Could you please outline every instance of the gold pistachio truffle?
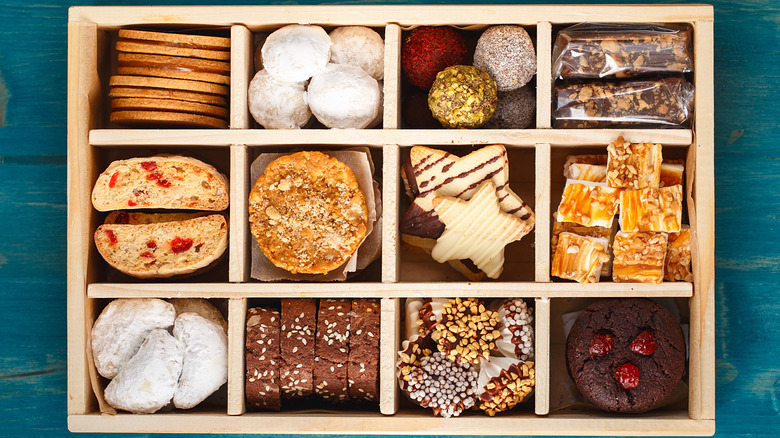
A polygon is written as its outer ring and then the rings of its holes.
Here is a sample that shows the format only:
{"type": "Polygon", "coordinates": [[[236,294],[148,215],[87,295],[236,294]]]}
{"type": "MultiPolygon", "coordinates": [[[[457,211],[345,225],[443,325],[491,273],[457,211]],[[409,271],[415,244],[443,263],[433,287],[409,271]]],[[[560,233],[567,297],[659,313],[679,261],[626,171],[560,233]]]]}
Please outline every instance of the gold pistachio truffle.
{"type": "Polygon", "coordinates": [[[478,128],[488,122],[495,112],[498,100],[496,83],[485,70],[477,67],[462,65],[457,65],[446,68],[438,73],[428,95],[428,105],[434,117],[446,128],[478,128]]]}

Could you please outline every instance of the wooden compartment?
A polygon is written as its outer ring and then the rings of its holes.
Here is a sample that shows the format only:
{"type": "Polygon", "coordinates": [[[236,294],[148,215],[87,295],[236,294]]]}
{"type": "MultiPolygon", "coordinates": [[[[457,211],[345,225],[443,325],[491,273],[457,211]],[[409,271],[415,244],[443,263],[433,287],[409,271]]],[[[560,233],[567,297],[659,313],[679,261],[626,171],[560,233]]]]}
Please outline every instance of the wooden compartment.
{"type": "Polygon", "coordinates": [[[71,432],[333,433],[459,435],[463,434],[600,435],[710,435],[715,429],[714,293],[714,157],[713,10],[708,5],[561,6],[233,6],[177,7],[71,7],[68,39],[68,422],[71,432]],[[562,165],[566,155],[600,150],[621,135],[629,141],[661,143],[675,158],[686,158],[687,220],[691,224],[694,282],[654,285],[605,282],[585,285],[550,279],[551,216],[557,206],[563,184],[562,165]],[[249,254],[253,240],[248,230],[246,198],[252,182],[248,167],[259,152],[356,147],[370,147],[383,201],[382,255],[364,276],[342,283],[264,283],[249,278],[249,254]],[[224,262],[204,277],[161,281],[135,280],[112,274],[96,252],[91,236],[103,216],[91,207],[90,191],[98,175],[113,158],[177,151],[205,158],[229,176],[231,193],[229,246],[224,262]],[[536,379],[534,398],[510,413],[490,418],[474,414],[448,420],[403,402],[395,377],[395,360],[400,342],[405,297],[457,297],[523,297],[535,301],[536,379]],[[243,391],[245,309],[253,303],[292,297],[368,297],[381,299],[380,403],[377,411],[296,411],[276,413],[245,413],[243,391]],[[101,415],[89,375],[95,370],[87,355],[91,325],[107,301],[125,297],[213,297],[226,304],[229,327],[229,374],[226,405],[140,416],[124,413],[101,415]],[[689,76],[696,88],[692,129],[551,129],[551,54],[556,28],[583,21],[684,23],[694,32],[694,72],[689,76]],[[618,415],[595,411],[560,410],[551,387],[560,381],[559,307],[571,299],[627,296],[657,297],[684,303],[689,330],[688,392],[683,404],[643,414],[618,415]],[[485,144],[505,144],[510,156],[511,185],[534,210],[537,224],[533,232],[507,249],[507,272],[499,281],[467,282],[425,256],[405,252],[399,241],[398,220],[408,202],[400,178],[400,166],[414,144],[459,151],[485,144]],[[532,34],[537,52],[536,121],[530,130],[484,130],[408,129],[403,120],[402,100],[408,89],[401,76],[400,53],[404,32],[419,25],[450,25],[476,32],[492,24],[520,24],[532,34]],[[315,23],[328,29],[343,25],[366,25],[378,31],[385,41],[384,118],[379,128],[360,130],[261,130],[249,115],[246,102],[248,84],[254,72],[252,55],[261,34],[291,23],[315,23]],[[217,29],[232,36],[230,129],[117,129],[108,123],[108,79],[115,67],[111,60],[117,28],[135,26],[160,29],[217,29]]]}

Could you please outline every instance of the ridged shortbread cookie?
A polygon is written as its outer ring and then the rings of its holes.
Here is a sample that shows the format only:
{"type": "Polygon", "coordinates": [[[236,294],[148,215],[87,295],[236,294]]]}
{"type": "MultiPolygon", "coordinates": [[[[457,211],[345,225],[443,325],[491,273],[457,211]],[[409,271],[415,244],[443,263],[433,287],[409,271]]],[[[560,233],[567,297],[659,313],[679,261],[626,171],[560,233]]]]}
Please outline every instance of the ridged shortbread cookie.
{"type": "Polygon", "coordinates": [[[178,315],[173,328],[173,334],[183,345],[184,353],[182,370],[173,398],[174,406],[181,409],[189,409],[195,407],[227,382],[228,363],[227,350],[227,336],[225,330],[217,323],[195,313],[186,312],[178,315]]]}
{"type": "Polygon", "coordinates": [[[228,225],[223,215],[216,214],[187,220],[136,225],[126,224],[103,224],[95,231],[94,238],[97,249],[103,257],[111,266],[124,273],[139,278],[161,278],[192,273],[211,264],[223,254],[227,246],[228,225]]]}
{"type": "Polygon", "coordinates": [[[153,156],[114,161],[108,167],[97,179],[92,192],[92,202],[95,209],[102,211],[149,208],[198,210],[221,211],[229,206],[229,188],[227,178],[212,166],[197,159],[181,156],[153,156]]]}
{"type": "Polygon", "coordinates": [[[159,299],[145,298],[136,299],[117,299],[109,303],[103,310],[93,326],[91,334],[91,342],[93,358],[97,370],[100,375],[109,379],[114,378],[121,369],[136,353],[150,332],[156,329],[168,329],[173,326],[176,316],[174,306],[167,302],[159,299]]]}

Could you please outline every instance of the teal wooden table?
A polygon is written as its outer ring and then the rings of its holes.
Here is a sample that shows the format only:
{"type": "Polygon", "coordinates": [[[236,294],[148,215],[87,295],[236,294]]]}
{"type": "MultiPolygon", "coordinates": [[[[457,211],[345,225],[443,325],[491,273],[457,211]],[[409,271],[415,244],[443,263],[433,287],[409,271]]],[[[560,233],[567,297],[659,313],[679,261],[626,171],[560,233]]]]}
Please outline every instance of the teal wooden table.
{"type": "MultiPolygon", "coordinates": [[[[0,437],[50,437],[67,435],[66,412],[66,97],[67,10],[70,5],[95,5],[103,2],[72,2],[64,0],[44,0],[34,3],[14,0],[0,2],[0,300],[0,437]]],[[[715,70],[716,128],[715,132],[716,212],[716,436],[780,436],[780,231],[780,149],[778,123],[780,116],[780,4],[770,0],[717,0],[715,6],[715,70]]],[[[215,4],[211,1],[167,1],[168,4],[215,4]]],[[[109,4],[142,5],[150,2],[116,1],[109,4]]],[[[231,4],[254,4],[235,0],[231,4]]]]}

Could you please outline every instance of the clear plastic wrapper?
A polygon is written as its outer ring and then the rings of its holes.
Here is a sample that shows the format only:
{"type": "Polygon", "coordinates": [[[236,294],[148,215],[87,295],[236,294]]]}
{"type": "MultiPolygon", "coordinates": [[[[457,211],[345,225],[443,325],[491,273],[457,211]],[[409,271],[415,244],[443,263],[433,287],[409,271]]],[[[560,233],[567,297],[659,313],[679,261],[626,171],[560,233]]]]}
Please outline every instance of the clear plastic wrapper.
{"type": "Polygon", "coordinates": [[[617,127],[682,128],[687,126],[691,116],[694,93],[694,86],[681,77],[666,77],[666,78],[634,80],[622,82],[599,82],[577,83],[557,85],[554,91],[555,106],[553,115],[555,128],[602,128],[617,127]]]}
{"type": "Polygon", "coordinates": [[[555,78],[564,79],[620,78],[627,78],[643,75],[672,74],[687,73],[692,71],[693,61],[692,57],[691,32],[687,29],[645,24],[618,24],[580,23],[564,29],[557,34],[553,49],[553,70],[555,78]]]}

